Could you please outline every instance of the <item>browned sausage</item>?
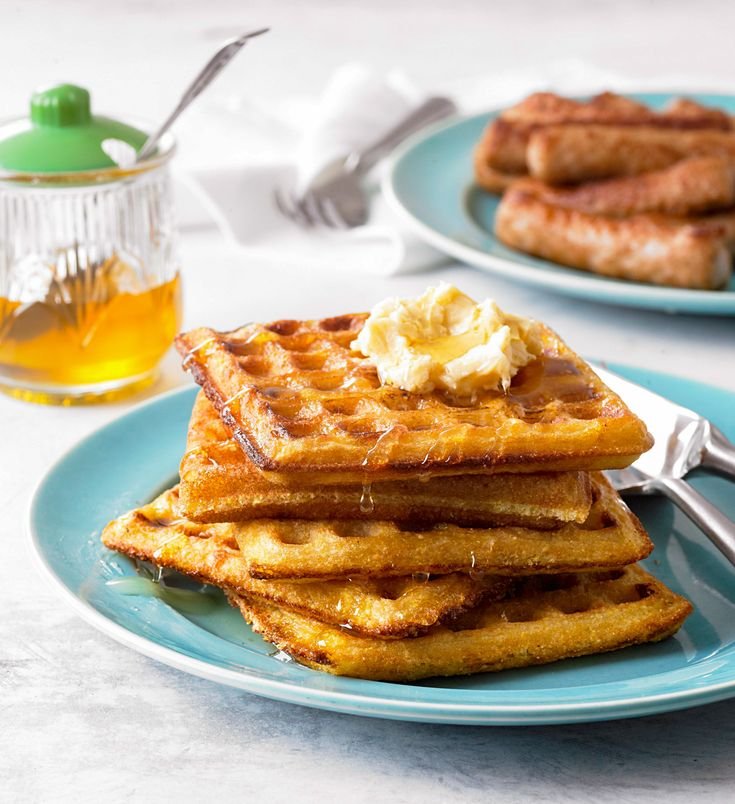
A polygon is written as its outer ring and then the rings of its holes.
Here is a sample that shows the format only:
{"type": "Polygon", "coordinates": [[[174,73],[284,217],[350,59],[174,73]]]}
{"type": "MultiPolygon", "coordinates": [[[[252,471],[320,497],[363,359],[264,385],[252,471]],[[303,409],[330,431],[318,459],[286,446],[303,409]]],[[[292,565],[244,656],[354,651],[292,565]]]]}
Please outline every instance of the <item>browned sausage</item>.
{"type": "Polygon", "coordinates": [[[635,101],[607,91],[587,101],[579,101],[548,93],[536,93],[505,111],[488,126],[483,136],[481,148],[489,165],[499,171],[509,173],[527,173],[526,151],[531,133],[546,126],[564,124],[636,126],[646,125],[656,127],[683,129],[713,129],[728,130],[732,128],[730,118],[721,110],[705,107],[689,99],[677,99],[661,112],[653,110],[635,101]]]}
{"type": "Polygon", "coordinates": [[[633,175],[666,168],[685,158],[697,155],[715,155],[735,160],[735,132],[704,130],[691,131],[641,126],[633,127],[619,126],[576,125],[572,126],[551,126],[532,132],[527,149],[528,172],[534,177],[551,184],[574,184],[607,177],[633,175]]]}
{"type": "Polygon", "coordinates": [[[572,187],[561,187],[548,185],[536,179],[524,179],[522,186],[529,192],[548,203],[585,212],[620,217],[651,212],[679,216],[693,215],[735,206],[735,162],[719,157],[694,157],[676,163],[670,167],[630,177],[595,181],[572,187]]]}
{"type": "Polygon", "coordinates": [[[504,195],[496,212],[495,235],[508,246],[558,263],[608,276],[677,287],[712,289],[722,287],[731,276],[731,257],[725,245],[725,228],[712,223],[701,224],[649,215],[639,215],[622,219],[595,215],[549,204],[521,188],[512,187],[504,195]]]}

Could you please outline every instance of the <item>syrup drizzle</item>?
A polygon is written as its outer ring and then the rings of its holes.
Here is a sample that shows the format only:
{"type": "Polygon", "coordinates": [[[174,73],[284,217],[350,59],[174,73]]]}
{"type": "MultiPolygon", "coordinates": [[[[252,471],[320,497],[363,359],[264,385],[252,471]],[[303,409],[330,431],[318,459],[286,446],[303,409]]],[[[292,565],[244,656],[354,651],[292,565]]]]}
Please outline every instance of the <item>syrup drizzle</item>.
{"type": "Polygon", "coordinates": [[[151,578],[146,578],[139,575],[108,580],[105,585],[126,596],[141,596],[159,599],[176,609],[185,613],[198,614],[208,613],[220,604],[215,594],[204,586],[197,589],[178,588],[168,585],[163,578],[162,569],[158,568],[155,576],[151,578]]]}
{"type": "MultiPolygon", "coordinates": [[[[375,457],[383,451],[388,452],[384,445],[395,432],[405,431],[405,427],[398,425],[392,425],[380,435],[374,444],[367,452],[362,462],[361,466],[368,471],[372,463],[378,463],[375,457]]],[[[366,473],[363,479],[362,490],[359,507],[361,512],[365,514],[373,513],[375,509],[374,499],[372,493],[372,482],[366,473]]]]}
{"type": "Polygon", "coordinates": [[[209,454],[205,448],[201,447],[195,447],[185,453],[182,462],[182,466],[186,459],[190,457],[198,454],[204,457],[212,466],[216,468],[220,468],[220,464],[209,454]]]}
{"type": "MultiPolygon", "coordinates": [[[[246,356],[252,354],[254,350],[247,348],[254,343],[258,346],[278,339],[278,334],[258,327],[245,338],[236,340],[224,340],[224,347],[232,354],[236,356],[246,356]]],[[[252,324],[246,324],[244,327],[250,326],[252,324]]]]}
{"type": "Polygon", "coordinates": [[[363,480],[362,491],[359,506],[361,512],[365,514],[373,513],[375,508],[374,500],[372,494],[372,485],[368,480],[363,480]]]}
{"type": "Polygon", "coordinates": [[[210,336],[199,344],[191,349],[184,357],[182,361],[182,368],[186,370],[190,362],[194,359],[194,355],[202,348],[210,343],[214,342],[218,339],[214,336],[210,336]]]}
{"type": "Polygon", "coordinates": [[[232,404],[242,396],[247,393],[249,389],[246,387],[244,387],[224,402],[223,405],[224,407],[229,409],[232,404]]]}
{"type": "MultiPolygon", "coordinates": [[[[177,533],[164,541],[159,546],[152,554],[153,559],[159,559],[163,554],[166,546],[180,538],[180,534],[177,533]]],[[[159,567],[158,571],[160,580],[161,569],[159,567]]],[[[177,524],[176,522],[172,521],[170,524],[172,525],[177,524]]]]}
{"type": "Polygon", "coordinates": [[[398,425],[391,425],[389,428],[382,432],[374,444],[367,452],[361,464],[363,468],[369,468],[374,458],[383,448],[383,443],[388,440],[391,435],[397,431],[405,430],[405,427],[398,425]]]}

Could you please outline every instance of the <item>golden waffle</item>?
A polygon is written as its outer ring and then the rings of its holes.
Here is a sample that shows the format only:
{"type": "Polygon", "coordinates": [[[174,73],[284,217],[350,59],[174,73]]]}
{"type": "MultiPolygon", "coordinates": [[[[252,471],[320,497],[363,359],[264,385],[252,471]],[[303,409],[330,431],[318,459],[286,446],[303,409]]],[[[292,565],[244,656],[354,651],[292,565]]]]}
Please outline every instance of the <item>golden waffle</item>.
{"type": "Polygon", "coordinates": [[[285,610],[256,598],[237,596],[231,597],[253,629],[306,666],[336,674],[386,681],[407,681],[435,676],[462,675],[542,664],[566,658],[610,651],[640,643],[662,640],[676,632],[692,609],[689,603],[637,566],[611,572],[563,576],[545,576],[520,580],[516,594],[508,599],[484,603],[447,624],[434,627],[426,635],[411,639],[388,641],[362,637],[285,610]]]}
{"type": "Polygon", "coordinates": [[[437,574],[453,572],[477,572],[510,575],[564,572],[616,567],[634,562],[648,555],[653,546],[639,522],[604,478],[597,474],[593,479],[593,504],[588,521],[584,525],[568,524],[556,530],[537,530],[514,527],[484,529],[464,528],[454,525],[439,525],[427,530],[390,522],[356,521],[254,520],[230,526],[252,577],[272,579],[314,579],[367,576],[381,577],[419,572],[437,574]]]}
{"type": "Polygon", "coordinates": [[[478,527],[516,525],[539,528],[553,528],[566,521],[584,522],[591,506],[589,474],[581,472],[428,478],[424,480],[378,482],[371,485],[320,485],[291,488],[269,482],[231,438],[229,432],[204,394],[200,392],[195,402],[188,433],[187,450],[181,462],[180,506],[184,515],[193,520],[207,522],[230,522],[256,518],[351,519],[375,519],[429,523],[445,522],[478,527]]]}
{"type": "Polygon", "coordinates": [[[645,426],[551,330],[543,328],[544,354],[516,374],[508,393],[484,392],[472,406],[458,406],[437,392],[420,396],[380,384],[374,364],[349,348],[368,316],[358,314],[314,321],[281,321],[266,325],[252,324],[225,335],[203,327],[179,336],[176,341],[185,363],[251,460],[276,479],[293,480],[295,476],[332,483],[354,483],[428,474],[559,471],[622,467],[629,464],[652,444],[645,426]]]}
{"type": "Polygon", "coordinates": [[[279,605],[321,621],[353,629],[357,632],[383,638],[395,638],[418,634],[427,628],[476,604],[482,597],[501,597],[509,587],[508,579],[488,577],[483,578],[457,574],[417,579],[406,577],[318,582],[261,581],[251,577],[240,554],[230,525],[198,525],[179,516],[177,509],[177,489],[162,493],[156,500],[113,521],[104,530],[102,540],[106,546],[132,557],[173,569],[207,583],[279,605]]]}

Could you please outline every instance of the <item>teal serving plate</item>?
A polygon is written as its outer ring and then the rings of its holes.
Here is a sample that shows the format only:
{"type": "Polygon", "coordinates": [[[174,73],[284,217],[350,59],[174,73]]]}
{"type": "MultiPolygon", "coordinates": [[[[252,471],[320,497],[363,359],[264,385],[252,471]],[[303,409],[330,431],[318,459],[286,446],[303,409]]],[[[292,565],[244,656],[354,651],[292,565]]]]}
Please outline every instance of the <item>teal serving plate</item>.
{"type": "MultiPolygon", "coordinates": [[[[692,601],[696,609],[678,635],[664,642],[529,669],[409,684],[384,683],[326,675],[287,660],[253,632],[219,593],[214,605],[195,614],[175,609],[159,598],[126,594],[107,582],[136,575],[132,562],[102,546],[99,532],[109,520],[147,501],[176,481],[179,460],[184,450],[188,422],[196,390],[186,387],[142,404],[81,441],[49,470],[32,497],[28,523],[32,545],[46,579],[86,621],[116,640],[156,660],[192,674],[278,700],[340,712],[393,719],[439,723],[498,725],[565,723],[631,717],[695,706],[735,695],[735,571],[696,528],[664,499],[634,498],[630,501],[657,545],[646,565],[659,578],[692,601]]],[[[707,416],[731,438],[735,437],[735,393],[661,374],[613,366],[619,373],[707,416]]],[[[691,479],[700,491],[735,518],[735,486],[719,476],[698,474],[691,479]]]]}
{"type": "MultiPolygon", "coordinates": [[[[499,110],[453,122],[420,134],[405,143],[393,156],[383,182],[383,191],[390,205],[417,235],[439,250],[461,261],[505,278],[591,301],[683,313],[735,316],[735,277],[724,290],[712,291],[680,289],[612,279],[570,268],[516,251],[502,244],[494,235],[494,221],[499,197],[485,192],[474,183],[472,161],[473,150],[488,122],[499,114],[499,110]]],[[[718,94],[641,93],[629,96],[658,109],[673,98],[685,95],[735,115],[735,96],[718,94]]]]}

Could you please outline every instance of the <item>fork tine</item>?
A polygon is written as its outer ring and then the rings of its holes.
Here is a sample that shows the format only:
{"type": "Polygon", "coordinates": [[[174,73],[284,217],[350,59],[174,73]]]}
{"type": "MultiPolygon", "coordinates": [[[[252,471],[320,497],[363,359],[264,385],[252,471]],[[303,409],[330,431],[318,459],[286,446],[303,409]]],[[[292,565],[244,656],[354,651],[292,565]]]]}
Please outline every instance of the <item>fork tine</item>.
{"type": "Polygon", "coordinates": [[[349,225],[330,198],[321,197],[314,193],[306,193],[301,199],[293,193],[287,192],[280,188],[276,188],[273,193],[274,202],[278,210],[286,217],[304,228],[311,228],[319,226],[343,230],[350,229],[349,225]]]}
{"type": "Polygon", "coordinates": [[[318,200],[314,193],[307,193],[301,199],[300,206],[302,210],[309,218],[313,225],[318,225],[329,226],[331,225],[325,217],[318,200]]]}
{"type": "Polygon", "coordinates": [[[291,194],[285,192],[276,187],[273,194],[274,201],[277,208],[285,217],[299,225],[308,228],[312,226],[313,222],[305,213],[301,206],[291,194]]]}
{"type": "Polygon", "coordinates": [[[298,197],[292,194],[292,202],[297,208],[302,221],[302,225],[309,228],[313,228],[319,225],[319,220],[310,209],[307,197],[298,197]]]}
{"type": "Polygon", "coordinates": [[[279,188],[275,188],[272,195],[274,203],[277,209],[281,214],[290,219],[292,218],[292,210],[286,205],[285,198],[279,188]]]}
{"type": "Polygon", "coordinates": [[[346,221],[339,212],[333,201],[329,198],[323,197],[320,201],[320,207],[322,211],[322,215],[327,225],[337,229],[345,230],[350,228],[346,221]]]}

